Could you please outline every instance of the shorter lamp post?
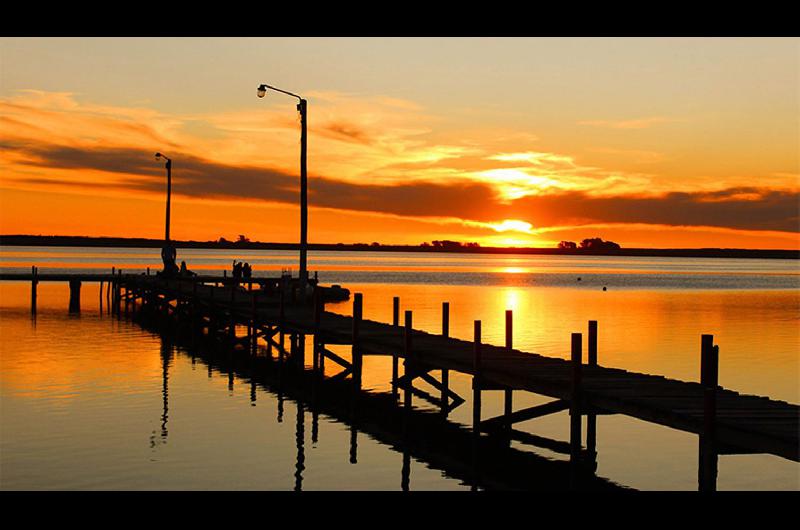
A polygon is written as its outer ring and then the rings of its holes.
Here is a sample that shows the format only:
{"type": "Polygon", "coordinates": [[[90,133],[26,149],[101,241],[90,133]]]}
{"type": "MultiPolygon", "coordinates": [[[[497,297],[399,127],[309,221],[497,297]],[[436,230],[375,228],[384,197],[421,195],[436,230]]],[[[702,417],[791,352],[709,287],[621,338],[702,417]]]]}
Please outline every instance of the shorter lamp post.
{"type": "Polygon", "coordinates": [[[175,263],[176,257],[176,250],[170,240],[170,217],[171,195],[171,172],[172,160],[158,151],[155,155],[156,160],[166,159],[167,181],[166,216],[165,225],[165,236],[161,254],[164,265],[164,273],[169,274],[174,272],[178,269],[175,263]]]}

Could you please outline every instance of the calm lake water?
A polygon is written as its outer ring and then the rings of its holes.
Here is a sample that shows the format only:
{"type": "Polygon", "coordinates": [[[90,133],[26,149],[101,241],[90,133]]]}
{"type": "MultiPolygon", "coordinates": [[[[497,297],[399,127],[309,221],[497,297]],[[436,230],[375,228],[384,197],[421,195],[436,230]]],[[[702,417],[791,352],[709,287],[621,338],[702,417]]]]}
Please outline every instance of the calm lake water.
{"type": "MultiPolygon", "coordinates": [[[[315,419],[307,407],[248,380],[224,373],[154,333],[100,310],[98,285],[84,283],[81,315],[67,315],[68,287],[60,283],[39,284],[37,318],[30,317],[30,284],[0,281],[0,486],[3,490],[40,489],[93,490],[183,489],[264,490],[399,490],[403,481],[403,453],[336,417],[320,414],[315,419]],[[354,432],[358,451],[353,459],[354,432]]],[[[732,390],[800,403],[800,264],[794,260],[598,257],[346,252],[309,252],[309,266],[324,284],[338,283],[364,295],[364,318],[391,322],[393,295],[401,298],[401,310],[413,310],[415,327],[439,333],[442,302],[450,302],[451,335],[471,340],[473,320],[483,320],[483,342],[503,344],[505,310],[514,310],[514,347],[550,356],[568,358],[571,332],[586,332],[588,319],[599,321],[599,364],[686,380],[699,379],[700,334],[711,333],[720,347],[720,384],[732,390]]],[[[597,418],[598,476],[620,485],[645,490],[697,490],[697,436],[617,415],[597,418]]],[[[3,272],[29,272],[32,264],[42,272],[101,272],[116,267],[130,273],[160,268],[159,249],[2,247],[0,265],[3,272]]],[[[800,465],[769,455],[720,456],[718,490],[800,490],[800,465]]],[[[192,270],[221,273],[234,259],[249,261],[256,275],[278,276],[282,268],[296,268],[297,252],[181,250],[179,256],[192,270]]],[[[426,462],[412,458],[406,473],[410,490],[469,490],[469,485],[426,462]]],[[[559,441],[570,438],[567,411],[517,425],[518,429],[559,441]]],[[[374,391],[390,390],[391,359],[366,357],[363,384],[374,391]]],[[[502,392],[485,392],[483,417],[502,412],[502,392]]],[[[470,399],[451,413],[449,421],[471,426],[470,399]]],[[[471,396],[471,378],[451,374],[451,387],[463,397],[471,396]]],[[[548,402],[549,398],[516,392],[515,408],[548,402]]],[[[514,447],[554,460],[567,460],[565,455],[516,443],[514,447]]],[[[327,306],[329,310],[350,314],[351,302],[327,306]]],[[[431,408],[415,398],[415,406],[431,408]]]]}

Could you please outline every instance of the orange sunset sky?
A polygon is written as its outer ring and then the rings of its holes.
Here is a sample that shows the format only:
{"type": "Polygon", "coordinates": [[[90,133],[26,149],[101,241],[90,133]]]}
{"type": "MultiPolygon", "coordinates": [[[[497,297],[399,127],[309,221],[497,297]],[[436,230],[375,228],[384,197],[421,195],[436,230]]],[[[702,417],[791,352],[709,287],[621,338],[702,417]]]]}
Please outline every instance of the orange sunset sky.
{"type": "Polygon", "coordinates": [[[273,92],[258,100],[255,87],[264,82],[301,95],[308,100],[309,243],[366,242],[413,244],[439,239],[479,242],[483,246],[555,246],[559,241],[601,237],[628,247],[677,247],[800,248],[800,40],[788,38],[4,38],[0,39],[0,234],[81,235],[162,238],[166,172],[153,155],[159,150],[173,159],[172,238],[197,240],[234,239],[240,234],[259,241],[296,242],[299,236],[299,119],[293,98],[273,92]]]}

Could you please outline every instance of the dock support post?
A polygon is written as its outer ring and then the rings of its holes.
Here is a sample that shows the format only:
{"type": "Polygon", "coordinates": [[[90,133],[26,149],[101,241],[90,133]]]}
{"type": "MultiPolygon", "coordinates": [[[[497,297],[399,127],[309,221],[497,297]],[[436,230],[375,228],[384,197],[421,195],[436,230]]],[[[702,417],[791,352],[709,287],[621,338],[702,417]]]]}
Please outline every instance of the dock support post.
{"type": "Polygon", "coordinates": [[[302,373],[304,369],[305,363],[305,353],[306,335],[302,333],[298,333],[296,336],[297,344],[295,355],[293,359],[295,362],[295,367],[298,372],[302,373]]]}
{"type": "Polygon", "coordinates": [[[32,266],[31,296],[31,314],[36,316],[37,308],[37,296],[38,274],[38,270],[36,266],[32,266]]]}
{"type": "MultiPolygon", "coordinates": [[[[504,430],[505,440],[504,438],[505,445],[510,447],[511,441],[511,437],[510,437],[512,425],[510,417],[513,411],[513,390],[507,387],[504,391],[504,415],[507,421],[504,430]]],[[[512,310],[506,310],[505,317],[505,347],[510,352],[513,346],[513,314],[512,310]]]]}
{"type": "Polygon", "coordinates": [[[572,333],[571,338],[571,353],[572,373],[570,411],[570,465],[571,485],[573,489],[578,489],[581,443],[581,429],[582,425],[581,416],[581,394],[582,372],[582,333],[572,333]]]}
{"type": "MultiPolygon", "coordinates": [[[[393,397],[397,398],[398,392],[397,385],[397,381],[399,377],[399,361],[397,352],[393,352],[392,357],[392,393],[393,397]]],[[[400,299],[396,295],[393,299],[393,326],[397,329],[399,326],[399,305],[400,299]]]]}
{"type": "Polygon", "coordinates": [[[363,315],[363,296],[360,292],[353,295],[353,332],[352,341],[353,345],[352,352],[353,382],[353,392],[350,403],[350,415],[355,418],[358,399],[358,395],[361,391],[361,369],[363,365],[363,358],[361,354],[361,346],[359,343],[359,335],[361,332],[361,318],[363,315]]]}
{"type": "Polygon", "coordinates": [[[597,366],[598,363],[597,358],[597,334],[598,332],[597,321],[591,319],[588,323],[587,363],[589,366],[597,366]]]}
{"type": "MultiPolygon", "coordinates": [[[[413,325],[413,318],[412,311],[406,309],[405,314],[404,343],[404,374],[408,375],[413,373],[412,359],[413,351],[412,335],[413,325]]],[[[404,387],[403,402],[404,406],[403,429],[404,436],[408,434],[409,421],[412,404],[411,382],[404,387]]]]}
{"type": "Polygon", "coordinates": [[[704,414],[703,431],[699,438],[699,464],[698,479],[699,491],[710,492],[716,491],[716,486],[718,467],[718,456],[716,450],[715,441],[716,392],[718,384],[718,346],[713,345],[713,335],[705,334],[701,336],[701,384],[703,388],[704,414]]]}
{"type": "Polygon", "coordinates": [[[353,391],[351,407],[351,412],[355,414],[356,402],[361,389],[363,360],[359,342],[360,329],[363,313],[363,297],[362,293],[354,293],[352,328],[352,365],[353,391]]]}
{"type": "Polygon", "coordinates": [[[284,357],[284,331],[285,309],[285,291],[281,289],[280,300],[279,327],[279,345],[278,352],[279,362],[283,365],[284,357]]]}
{"type": "Polygon", "coordinates": [[[70,294],[69,303],[69,313],[80,313],[80,298],[81,280],[70,280],[69,283],[70,294]]]}
{"type": "Polygon", "coordinates": [[[478,458],[480,438],[481,404],[481,373],[482,369],[481,348],[481,320],[474,320],[474,345],[473,368],[473,379],[472,383],[473,393],[473,408],[472,451],[473,477],[472,489],[476,491],[479,474],[479,462],[478,458]]]}
{"type": "MultiPolygon", "coordinates": [[[[449,370],[445,368],[442,368],[441,373],[441,382],[442,386],[441,391],[441,411],[444,418],[447,418],[449,411],[449,400],[448,396],[449,388],[449,370]]],[[[449,337],[449,302],[442,302],[442,336],[446,338],[449,337]]]]}
{"type": "Polygon", "coordinates": [[[321,317],[324,310],[324,300],[320,290],[315,288],[314,291],[314,318],[313,351],[313,369],[315,377],[320,367],[321,343],[320,331],[321,325],[321,317]]]}
{"type": "MultiPolygon", "coordinates": [[[[586,435],[587,455],[589,459],[588,465],[593,473],[597,470],[596,432],[596,425],[597,417],[592,408],[587,414],[587,431],[586,435]]],[[[597,352],[597,321],[589,321],[588,332],[588,365],[594,367],[598,367],[597,352]]]]}
{"type": "Polygon", "coordinates": [[[116,280],[114,286],[114,290],[115,308],[118,319],[121,317],[121,277],[122,271],[121,269],[117,271],[116,280]]]}
{"type": "Polygon", "coordinates": [[[257,332],[258,328],[257,323],[258,323],[257,316],[257,304],[258,292],[251,292],[251,315],[249,331],[251,354],[254,357],[257,353],[257,332]]]}

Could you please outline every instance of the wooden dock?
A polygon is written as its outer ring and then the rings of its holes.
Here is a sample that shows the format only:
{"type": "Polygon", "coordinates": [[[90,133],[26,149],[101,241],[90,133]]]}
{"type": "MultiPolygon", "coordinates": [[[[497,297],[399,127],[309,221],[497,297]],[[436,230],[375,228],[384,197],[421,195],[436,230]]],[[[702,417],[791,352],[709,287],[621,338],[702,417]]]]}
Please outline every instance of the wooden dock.
{"type": "Polygon", "coordinates": [[[449,371],[456,371],[473,377],[473,434],[476,453],[485,434],[509,443],[514,440],[571,454],[577,460],[594,451],[597,414],[621,414],[698,435],[698,482],[700,490],[715,490],[718,454],[770,453],[795,462],[800,461],[800,406],[764,397],[745,395],[718,386],[719,347],[713,343],[713,335],[702,335],[700,342],[701,381],[687,382],[600,366],[597,348],[597,323],[590,320],[585,345],[582,332],[571,336],[571,360],[551,358],[513,348],[512,312],[506,312],[506,344],[499,346],[481,343],[481,321],[476,321],[472,342],[449,337],[449,304],[442,304],[442,333],[435,334],[413,329],[413,313],[406,311],[401,326],[398,299],[394,299],[393,323],[383,323],[362,319],[362,295],[354,294],[352,316],[325,311],[322,298],[309,295],[305,301],[300,293],[273,283],[239,281],[240,285],[219,285],[230,278],[184,278],[167,280],[151,275],[116,275],[109,277],[114,293],[111,308],[118,313],[144,311],[171,320],[188,321],[204,335],[219,337],[252,356],[261,348],[271,356],[274,349],[280,359],[303,367],[305,336],[313,336],[312,370],[318,370],[328,362],[341,366],[341,371],[329,379],[352,381],[354,411],[358,407],[363,359],[367,354],[393,357],[392,386],[396,397],[403,391],[402,408],[410,411],[413,395],[440,407],[443,422],[451,410],[467,401],[449,388],[449,371]],[[570,441],[546,440],[513,428],[513,424],[566,410],[570,412],[570,441]],[[487,391],[504,391],[505,400],[504,414],[484,420],[481,415],[481,393],[487,391]],[[550,403],[513,411],[513,393],[523,391],[553,397],[550,403]],[[352,346],[349,360],[335,353],[326,346],[333,344],[352,346]],[[437,388],[438,396],[424,391],[413,384],[419,379],[437,388]],[[582,416],[586,416],[586,450],[583,445],[582,416]],[[285,336],[290,337],[290,347],[285,346],[285,336]]]}

